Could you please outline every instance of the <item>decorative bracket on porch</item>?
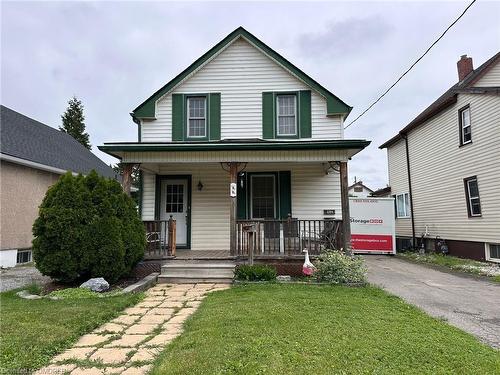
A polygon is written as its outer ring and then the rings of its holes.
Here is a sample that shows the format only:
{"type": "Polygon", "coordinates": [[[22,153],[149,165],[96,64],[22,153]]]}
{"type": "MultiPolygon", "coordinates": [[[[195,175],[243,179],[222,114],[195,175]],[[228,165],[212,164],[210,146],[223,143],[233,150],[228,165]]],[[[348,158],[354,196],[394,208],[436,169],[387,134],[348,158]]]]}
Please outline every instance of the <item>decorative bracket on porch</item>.
{"type": "Polygon", "coordinates": [[[238,174],[246,169],[248,163],[246,161],[245,163],[239,162],[225,162],[227,163],[221,162],[220,164],[222,169],[227,172],[230,173],[231,173],[231,166],[232,164],[236,164],[236,169],[238,174]],[[240,166],[243,165],[243,166],[240,170],[240,166]]]}
{"type": "Polygon", "coordinates": [[[321,164],[323,165],[326,176],[327,175],[331,172],[329,171],[334,171],[338,173],[340,173],[340,162],[338,161],[329,161],[326,163],[321,164]]]}

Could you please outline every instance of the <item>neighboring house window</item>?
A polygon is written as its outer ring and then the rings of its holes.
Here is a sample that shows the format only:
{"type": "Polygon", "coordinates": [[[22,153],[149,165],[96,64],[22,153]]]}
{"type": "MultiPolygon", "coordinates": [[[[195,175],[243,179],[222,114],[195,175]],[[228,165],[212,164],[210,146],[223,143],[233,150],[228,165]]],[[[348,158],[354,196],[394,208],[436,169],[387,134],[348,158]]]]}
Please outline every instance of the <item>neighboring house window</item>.
{"type": "Polygon", "coordinates": [[[475,176],[464,179],[465,190],[467,203],[468,213],[469,217],[474,217],[481,216],[481,210],[479,192],[477,178],[478,177],[475,176]]]}
{"type": "Polygon", "coordinates": [[[187,133],[188,138],[203,138],[207,136],[206,117],[206,97],[199,96],[195,97],[188,97],[187,99],[188,109],[187,113],[188,119],[187,133]]]}
{"type": "Polygon", "coordinates": [[[290,94],[284,95],[277,95],[277,136],[295,136],[297,133],[297,126],[296,95],[290,94]]]}
{"type": "Polygon", "coordinates": [[[359,186],[355,186],[354,188],[354,192],[363,192],[363,188],[359,186]]]}
{"type": "Polygon", "coordinates": [[[274,219],[276,212],[276,184],[274,175],[261,175],[251,175],[251,218],[256,219],[274,219]]]}
{"type": "Polygon", "coordinates": [[[460,133],[460,145],[464,145],[472,142],[471,132],[471,128],[470,107],[468,106],[458,111],[460,112],[459,113],[460,133]]]}
{"type": "Polygon", "coordinates": [[[489,243],[488,246],[489,251],[488,258],[490,260],[499,261],[500,263],[500,244],[497,244],[489,243]]]}
{"type": "Polygon", "coordinates": [[[18,250],[17,255],[17,264],[31,263],[30,262],[32,261],[32,251],[30,250],[18,250]]]}
{"type": "Polygon", "coordinates": [[[410,208],[409,197],[409,193],[404,193],[402,194],[397,194],[396,197],[396,207],[397,217],[400,218],[406,218],[410,217],[410,208]]]}

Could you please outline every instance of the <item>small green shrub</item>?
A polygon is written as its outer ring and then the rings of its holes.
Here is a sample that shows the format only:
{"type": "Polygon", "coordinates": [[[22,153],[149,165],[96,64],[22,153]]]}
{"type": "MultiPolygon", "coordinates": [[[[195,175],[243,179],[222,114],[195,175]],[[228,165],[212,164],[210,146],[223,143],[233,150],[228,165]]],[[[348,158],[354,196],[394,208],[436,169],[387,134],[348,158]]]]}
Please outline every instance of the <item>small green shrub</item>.
{"type": "Polygon", "coordinates": [[[39,215],[33,226],[33,256],[36,266],[43,274],[64,282],[73,282],[94,277],[103,277],[109,282],[114,282],[123,276],[127,275],[142,257],[146,246],[145,231],[132,199],[123,193],[120,185],[117,181],[98,176],[93,170],[88,176],[74,176],[70,173],[65,174],[48,190],[39,210],[39,215]]]}
{"type": "Polygon", "coordinates": [[[42,290],[41,286],[35,283],[28,284],[25,288],[26,291],[33,295],[40,295],[42,291],[42,290]]]}
{"type": "Polygon", "coordinates": [[[325,282],[337,284],[366,283],[366,269],[362,257],[358,256],[349,256],[341,252],[333,250],[323,252],[316,263],[317,270],[314,274],[319,282],[325,282]]]}
{"type": "Polygon", "coordinates": [[[235,275],[235,279],[243,281],[268,281],[275,280],[277,275],[276,270],[272,267],[264,265],[241,265],[236,268],[235,275]]]}

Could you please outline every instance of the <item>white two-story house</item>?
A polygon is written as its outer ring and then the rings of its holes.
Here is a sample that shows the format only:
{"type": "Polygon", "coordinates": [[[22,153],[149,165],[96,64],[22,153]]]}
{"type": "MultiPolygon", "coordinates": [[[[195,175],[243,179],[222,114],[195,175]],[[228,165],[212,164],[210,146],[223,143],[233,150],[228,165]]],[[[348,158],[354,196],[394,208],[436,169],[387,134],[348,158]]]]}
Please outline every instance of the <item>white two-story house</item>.
{"type": "Polygon", "coordinates": [[[314,244],[325,230],[325,223],[342,220],[341,184],[340,171],[345,175],[345,196],[347,201],[347,161],[370,143],[364,140],[344,139],[343,124],[352,108],[246,30],[240,27],[226,37],[136,108],[131,114],[138,127],[138,141],[121,143],[106,143],[99,149],[118,158],[126,165],[141,165],[141,215],[145,222],[165,221],[171,217],[176,220],[176,249],[229,251],[233,255],[247,255],[249,246],[253,246],[257,255],[276,255],[299,254],[307,241],[314,244]]]}
{"type": "Polygon", "coordinates": [[[459,82],[454,85],[391,139],[379,147],[387,149],[389,178],[391,193],[396,199],[396,230],[397,242],[400,247],[410,246],[412,238],[415,246],[424,246],[431,251],[439,238],[446,240],[450,254],[480,260],[500,261],[500,53],[499,52],[474,71],[471,57],[464,56],[457,62],[459,82]]]}

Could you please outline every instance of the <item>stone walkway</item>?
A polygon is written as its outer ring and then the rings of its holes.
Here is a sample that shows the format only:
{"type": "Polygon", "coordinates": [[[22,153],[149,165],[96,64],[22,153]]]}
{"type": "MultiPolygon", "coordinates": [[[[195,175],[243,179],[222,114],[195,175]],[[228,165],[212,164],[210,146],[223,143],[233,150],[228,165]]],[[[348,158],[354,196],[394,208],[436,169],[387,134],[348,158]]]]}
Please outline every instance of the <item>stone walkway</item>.
{"type": "Polygon", "coordinates": [[[70,349],[54,357],[50,365],[39,370],[35,374],[65,374],[78,375],[126,374],[139,375],[148,373],[156,356],[162,351],[169,342],[182,333],[182,326],[185,320],[196,310],[207,293],[218,290],[228,289],[230,285],[220,284],[158,284],[146,292],[146,298],[138,304],[125,310],[122,315],[105,324],[89,334],[82,336],[78,342],[70,349]]]}

